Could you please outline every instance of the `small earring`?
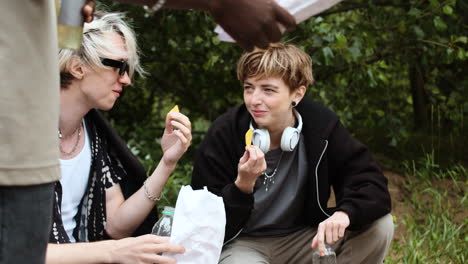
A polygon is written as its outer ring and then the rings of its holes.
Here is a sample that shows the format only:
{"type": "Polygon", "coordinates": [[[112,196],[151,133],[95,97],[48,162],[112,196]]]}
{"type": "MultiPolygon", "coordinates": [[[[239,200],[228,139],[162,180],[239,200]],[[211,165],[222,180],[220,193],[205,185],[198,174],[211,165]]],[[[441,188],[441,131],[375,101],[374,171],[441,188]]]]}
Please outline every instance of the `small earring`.
{"type": "Polygon", "coordinates": [[[294,101],[292,101],[291,105],[292,103],[292,107],[295,107],[296,106],[296,102],[294,101]]]}

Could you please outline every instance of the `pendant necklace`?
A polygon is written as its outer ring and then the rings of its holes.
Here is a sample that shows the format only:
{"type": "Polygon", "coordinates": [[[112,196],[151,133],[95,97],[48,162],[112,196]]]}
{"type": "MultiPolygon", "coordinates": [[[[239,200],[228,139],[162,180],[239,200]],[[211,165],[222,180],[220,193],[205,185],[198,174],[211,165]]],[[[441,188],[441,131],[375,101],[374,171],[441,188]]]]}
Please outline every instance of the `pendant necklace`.
{"type": "Polygon", "coordinates": [[[269,188],[268,188],[270,184],[274,184],[274,177],[276,174],[277,170],[279,166],[284,152],[281,152],[281,154],[276,166],[276,167],[272,173],[270,174],[269,174],[265,171],[261,174],[264,176],[264,180],[263,183],[265,186],[265,191],[268,192],[269,188]]]}

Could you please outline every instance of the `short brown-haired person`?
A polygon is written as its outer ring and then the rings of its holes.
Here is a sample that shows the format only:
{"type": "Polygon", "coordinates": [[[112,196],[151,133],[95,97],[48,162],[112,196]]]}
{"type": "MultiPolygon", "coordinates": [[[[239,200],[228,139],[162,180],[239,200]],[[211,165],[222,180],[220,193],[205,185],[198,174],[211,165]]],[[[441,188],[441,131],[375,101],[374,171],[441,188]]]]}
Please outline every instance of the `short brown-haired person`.
{"type": "Polygon", "coordinates": [[[239,60],[237,73],[244,89],[243,95],[244,103],[229,110],[214,121],[197,151],[192,178],[192,186],[197,189],[207,186],[210,191],[223,197],[227,217],[225,242],[219,263],[227,264],[238,263],[311,263],[313,248],[318,247],[320,252],[324,253],[326,241],[336,251],[338,263],[382,263],[392,239],[394,228],[391,214],[391,202],[386,180],[367,147],[351,136],[341,123],[337,113],[305,97],[307,87],[313,83],[312,60],[308,54],[291,44],[272,44],[266,49],[258,49],[244,54],[239,60]],[[336,208],[327,207],[332,187],[336,197],[336,208]],[[253,129],[252,145],[246,147],[245,134],[249,129],[253,129]]]}

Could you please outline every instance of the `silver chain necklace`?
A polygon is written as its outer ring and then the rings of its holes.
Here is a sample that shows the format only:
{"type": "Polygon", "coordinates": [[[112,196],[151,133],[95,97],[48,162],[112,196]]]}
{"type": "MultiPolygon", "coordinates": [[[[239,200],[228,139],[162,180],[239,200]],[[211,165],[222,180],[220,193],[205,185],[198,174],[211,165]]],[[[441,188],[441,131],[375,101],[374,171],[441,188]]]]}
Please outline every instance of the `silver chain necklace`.
{"type": "Polygon", "coordinates": [[[276,166],[274,170],[271,174],[269,174],[265,171],[261,174],[264,176],[264,180],[263,183],[265,186],[265,191],[268,192],[268,188],[270,184],[275,184],[274,177],[276,174],[277,170],[279,166],[284,152],[281,152],[281,154],[276,166]]]}
{"type": "Polygon", "coordinates": [[[77,131],[81,129],[82,124],[80,121],[80,125],[69,135],[63,135],[61,132],[60,127],[58,130],[58,138],[61,139],[66,139],[72,137],[77,131]]]}
{"type": "MultiPolygon", "coordinates": [[[[77,130],[71,135],[74,135],[76,131],[77,133],[78,131],[77,135],[78,134],[77,138],[71,151],[69,152],[67,152],[63,150],[61,142],[59,144],[59,149],[61,153],[67,156],[69,156],[73,154],[76,150],[79,144],[81,136],[81,129],[82,125],[81,123],[77,130]]],[[[67,137],[61,137],[60,138],[61,134],[59,129],[59,137],[60,139],[69,138],[67,137]]]]}

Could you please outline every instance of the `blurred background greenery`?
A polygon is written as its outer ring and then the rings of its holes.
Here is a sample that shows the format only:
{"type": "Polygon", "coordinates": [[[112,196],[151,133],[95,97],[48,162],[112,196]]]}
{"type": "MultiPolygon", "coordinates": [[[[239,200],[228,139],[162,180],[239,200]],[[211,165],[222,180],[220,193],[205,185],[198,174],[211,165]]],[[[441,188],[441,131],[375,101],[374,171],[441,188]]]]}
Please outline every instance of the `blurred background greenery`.
{"type": "MultiPolygon", "coordinates": [[[[466,198],[468,151],[468,2],[459,0],[346,0],[331,9],[300,24],[295,30],[284,35],[283,41],[298,45],[313,57],[315,83],[309,90],[307,96],[328,106],[340,115],[342,121],[355,136],[371,148],[383,168],[404,175],[397,187],[403,194],[402,202],[409,208],[405,215],[396,217],[396,224],[405,227],[404,239],[397,239],[387,263],[464,263],[467,257],[466,198]],[[448,195],[454,195],[452,209],[457,207],[457,218],[444,207],[417,202],[424,198],[436,201],[446,201],[448,195]],[[439,215],[429,225],[423,215],[411,216],[409,213],[439,215]],[[457,235],[447,235],[445,241],[440,238],[450,225],[457,235]],[[420,243],[421,237],[436,241],[434,245],[420,243]],[[433,230],[431,239],[422,231],[433,230]],[[454,251],[449,242],[462,251],[454,251]]],[[[124,89],[124,95],[113,110],[106,114],[149,171],[154,169],[162,155],[159,143],[167,111],[177,104],[182,112],[191,118],[194,137],[191,147],[164,189],[164,202],[158,205],[174,205],[180,186],[189,184],[193,157],[199,143],[212,121],[223,112],[242,101],[242,88],[236,77],[236,63],[242,52],[237,45],[218,41],[213,31],[215,24],[209,15],[199,12],[163,10],[149,17],[141,7],[104,1],[96,1],[108,10],[125,11],[136,31],[143,56],[142,62],[149,74],[146,78],[137,78],[131,87],[124,89]]]]}

